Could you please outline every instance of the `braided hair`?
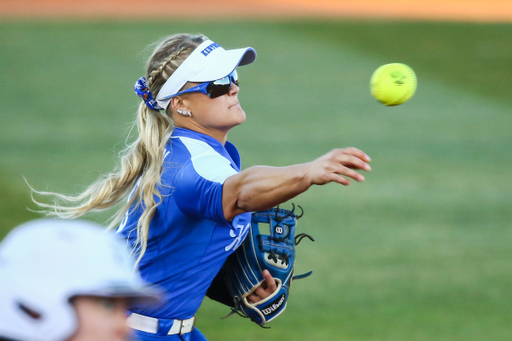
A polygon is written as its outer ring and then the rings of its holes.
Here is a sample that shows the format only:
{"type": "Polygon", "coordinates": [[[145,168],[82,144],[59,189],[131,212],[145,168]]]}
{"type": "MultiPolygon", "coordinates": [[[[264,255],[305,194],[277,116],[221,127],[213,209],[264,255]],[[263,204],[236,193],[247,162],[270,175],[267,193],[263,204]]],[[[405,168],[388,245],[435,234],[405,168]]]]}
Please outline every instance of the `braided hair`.
{"type": "MultiPolygon", "coordinates": [[[[162,203],[162,197],[157,188],[161,183],[160,179],[165,146],[174,128],[172,117],[172,106],[168,106],[165,112],[151,109],[142,101],[139,107],[134,124],[138,131],[138,137],[134,142],[130,143],[120,152],[119,165],[111,172],[103,176],[91,185],[81,194],[74,196],[70,196],[57,193],[37,191],[32,188],[33,193],[52,196],[54,200],[52,204],[37,202],[33,196],[33,201],[43,208],[42,212],[49,216],[54,215],[66,219],[79,217],[89,212],[109,209],[121,201],[129,198],[126,203],[111,217],[109,227],[114,229],[122,220],[124,215],[134,203],[141,205],[144,201],[144,211],[137,224],[137,244],[136,250],[138,263],[146,251],[150,222],[156,211],[158,204],[155,200],[155,195],[162,203]]],[[[203,35],[177,34],[164,38],[159,42],[147,62],[146,78],[149,90],[156,95],[170,76],[193,51],[198,46],[209,38],[203,35]]]]}

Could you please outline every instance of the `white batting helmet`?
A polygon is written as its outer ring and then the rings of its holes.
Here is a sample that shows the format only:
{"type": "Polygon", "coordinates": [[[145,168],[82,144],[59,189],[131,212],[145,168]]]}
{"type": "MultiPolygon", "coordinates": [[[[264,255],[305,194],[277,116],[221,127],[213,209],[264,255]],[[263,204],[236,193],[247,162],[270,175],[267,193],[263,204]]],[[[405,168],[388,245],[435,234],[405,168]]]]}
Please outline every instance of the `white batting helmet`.
{"type": "Polygon", "coordinates": [[[63,341],[72,336],[76,330],[78,321],[70,299],[76,296],[124,297],[133,300],[138,304],[153,304],[159,301],[159,293],[156,289],[148,287],[134,270],[134,263],[125,245],[116,235],[96,224],[81,220],[64,221],[55,219],[38,219],[21,225],[11,231],[0,245],[0,338],[28,341],[63,341]]]}

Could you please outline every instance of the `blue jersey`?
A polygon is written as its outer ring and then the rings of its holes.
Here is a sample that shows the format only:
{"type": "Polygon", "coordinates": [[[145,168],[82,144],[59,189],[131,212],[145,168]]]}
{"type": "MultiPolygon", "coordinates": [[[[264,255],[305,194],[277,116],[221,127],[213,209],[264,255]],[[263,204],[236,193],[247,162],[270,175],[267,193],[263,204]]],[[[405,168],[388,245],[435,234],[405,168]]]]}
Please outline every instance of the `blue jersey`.
{"type": "MultiPolygon", "coordinates": [[[[242,213],[229,222],[224,217],[222,201],[223,182],[230,176],[240,171],[240,159],[237,149],[229,142],[224,145],[212,137],[186,129],[175,128],[165,150],[161,180],[161,184],[158,188],[163,197],[150,224],[147,249],[139,265],[139,269],[144,280],[157,285],[165,291],[163,304],[153,307],[131,309],[136,313],[157,318],[188,319],[195,315],[212,281],[229,255],[237,249],[247,234],[251,217],[250,213],[242,213]]],[[[140,205],[129,210],[117,231],[125,236],[133,247],[137,236],[136,227],[143,210],[140,205]]]]}

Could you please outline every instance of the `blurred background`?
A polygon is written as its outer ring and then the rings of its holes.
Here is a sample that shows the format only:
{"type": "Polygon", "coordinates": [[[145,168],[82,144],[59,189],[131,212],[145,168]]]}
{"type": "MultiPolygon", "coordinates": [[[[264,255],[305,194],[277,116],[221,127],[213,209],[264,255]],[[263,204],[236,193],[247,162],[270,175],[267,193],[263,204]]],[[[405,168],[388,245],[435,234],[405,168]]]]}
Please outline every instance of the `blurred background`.
{"type": "MultiPolygon", "coordinates": [[[[240,150],[244,168],[259,164],[281,166],[309,161],[336,147],[356,146],[371,156],[373,169],[364,182],[345,187],[333,184],[312,188],[292,201],[306,210],[297,231],[312,234],[317,242],[298,245],[297,273],[314,270],[310,278],[294,282],[287,310],[265,330],[236,316],[221,320],[229,309],[206,299],[199,312],[197,326],[211,340],[349,340],[353,341],[504,340],[512,339],[512,134],[512,6],[510,1],[369,1],[288,0],[270,1],[144,1],[0,0],[0,239],[18,223],[37,217],[24,176],[33,188],[75,195],[116,165],[117,154],[125,144],[139,101],[131,87],[144,73],[144,64],[151,51],[146,46],[163,36],[181,32],[203,33],[226,48],[253,46],[259,54],[256,62],[239,70],[241,85],[240,99],[248,120],[230,133],[229,138],[240,150]],[[391,62],[402,62],[415,69],[419,84],[414,98],[399,107],[385,107],[370,97],[369,80],[376,67],[391,62]]],[[[108,212],[85,217],[105,224],[108,212]]]]}

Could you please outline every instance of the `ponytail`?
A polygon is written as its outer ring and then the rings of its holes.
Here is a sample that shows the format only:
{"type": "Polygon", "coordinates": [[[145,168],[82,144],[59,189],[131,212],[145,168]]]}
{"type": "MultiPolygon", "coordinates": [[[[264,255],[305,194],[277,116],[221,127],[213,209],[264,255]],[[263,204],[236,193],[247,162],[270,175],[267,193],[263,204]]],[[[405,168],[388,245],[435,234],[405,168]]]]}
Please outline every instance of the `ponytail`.
{"type": "MultiPolygon", "coordinates": [[[[145,102],[141,102],[134,123],[138,130],[138,137],[136,141],[127,145],[120,153],[119,164],[113,171],[102,176],[82,193],[76,196],[70,196],[52,192],[38,191],[32,188],[33,193],[40,195],[53,197],[53,204],[37,202],[32,194],[33,200],[47,216],[57,216],[64,219],[78,218],[89,212],[102,211],[111,208],[123,200],[129,199],[110,219],[108,228],[113,228],[119,225],[127,211],[135,204],[139,206],[143,204],[144,210],[137,224],[137,240],[136,245],[137,263],[141,260],[147,248],[150,223],[162,198],[158,188],[161,184],[161,175],[165,146],[171,135],[174,128],[171,106],[164,111],[150,109],[145,102]]],[[[208,38],[202,35],[177,34],[164,39],[157,47],[148,61],[147,74],[147,84],[149,89],[153,94],[157,94],[165,82],[193,50],[208,38]]]]}

